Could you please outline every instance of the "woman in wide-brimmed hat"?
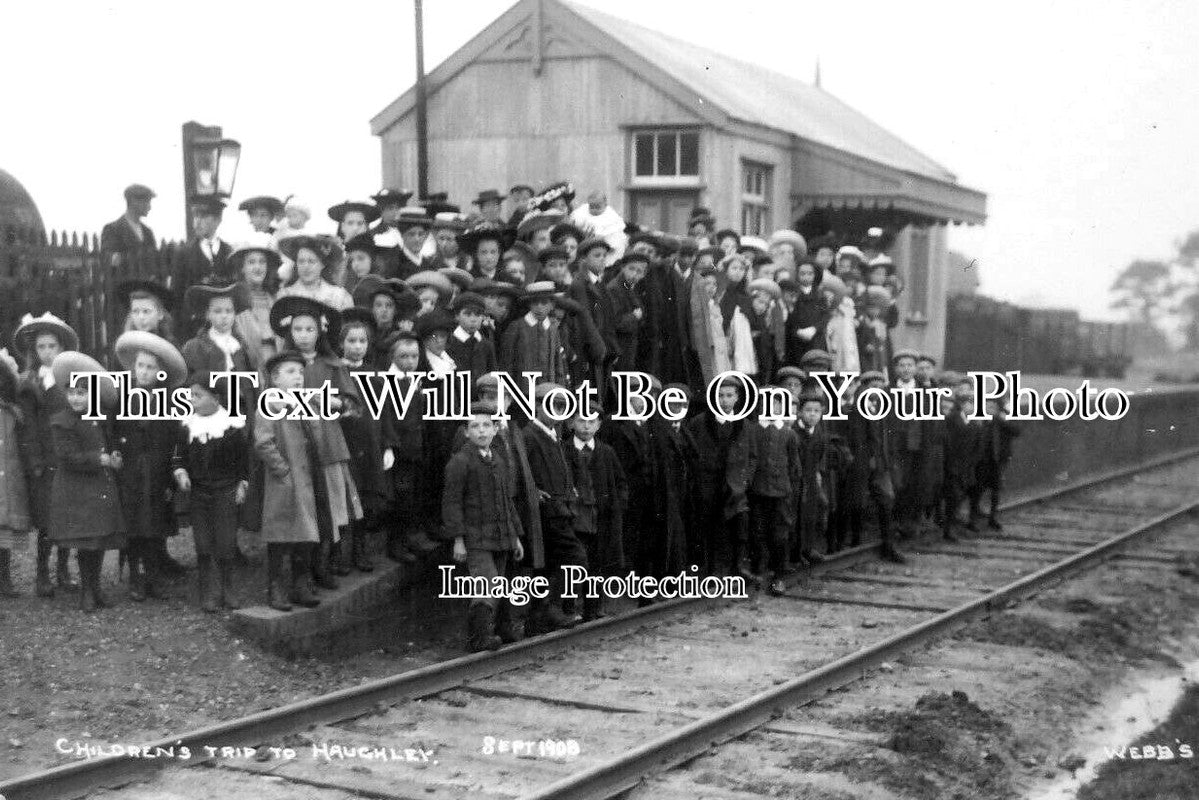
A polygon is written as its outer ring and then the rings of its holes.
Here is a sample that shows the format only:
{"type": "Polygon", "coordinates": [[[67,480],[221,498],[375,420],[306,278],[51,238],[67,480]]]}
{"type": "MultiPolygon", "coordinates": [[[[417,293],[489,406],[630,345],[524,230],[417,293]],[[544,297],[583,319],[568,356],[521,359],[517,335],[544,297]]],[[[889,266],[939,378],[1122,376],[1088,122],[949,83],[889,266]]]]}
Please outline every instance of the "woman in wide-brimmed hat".
{"type": "Polygon", "coordinates": [[[344,251],[340,242],[334,237],[322,235],[304,235],[283,239],[279,245],[283,255],[295,262],[295,272],[290,282],[279,291],[277,298],[296,296],[305,297],[339,311],[354,305],[351,296],[342,286],[336,285],[335,276],[344,262],[344,251]]]}
{"type": "Polygon", "coordinates": [[[506,239],[505,229],[500,225],[492,222],[482,222],[470,228],[459,236],[459,244],[462,250],[471,256],[471,273],[476,277],[495,279],[500,269],[500,259],[506,239]]]}
{"type": "Polygon", "coordinates": [[[369,312],[376,332],[372,346],[371,363],[383,371],[391,364],[388,342],[395,331],[413,329],[420,302],[415,292],[399,279],[382,279],[374,274],[361,281],[354,294],[355,305],[369,312]]]}
{"type": "Polygon", "coordinates": [[[376,270],[376,257],[380,248],[375,244],[373,235],[365,232],[345,241],[346,267],[342,286],[353,296],[357,287],[366,279],[378,277],[376,270]]]}
{"type": "MultiPolygon", "coordinates": [[[[161,597],[159,578],[161,571],[156,543],[178,532],[172,500],[171,464],[179,431],[179,421],[172,419],[118,419],[113,424],[114,447],[121,452],[124,463],[117,476],[128,539],[129,598],[139,603],[148,597],[161,597]]],[[[187,365],[181,353],[168,341],[149,332],[129,331],[117,338],[114,348],[118,361],[124,369],[131,372],[131,386],[151,392],[160,388],[173,389],[182,385],[187,375],[187,365]]],[[[147,416],[161,416],[167,409],[132,407],[131,411],[147,416]]]]}
{"type": "Polygon", "coordinates": [[[328,213],[329,218],[338,224],[337,236],[344,242],[348,242],[355,237],[368,232],[370,224],[380,218],[380,209],[375,205],[365,201],[346,200],[329,208],[328,213]]]}
{"type": "Polygon", "coordinates": [[[254,356],[254,364],[262,364],[277,351],[276,341],[269,327],[269,313],[278,287],[277,272],[281,264],[281,256],[274,248],[274,241],[269,235],[257,234],[253,237],[237,245],[228,260],[230,270],[240,278],[239,283],[244,286],[249,300],[249,307],[237,313],[235,327],[240,333],[254,356]]]}
{"type": "MultiPolygon", "coordinates": [[[[122,466],[121,455],[111,446],[108,426],[98,420],[87,420],[82,417],[88,411],[89,393],[87,384],[81,380],[74,388],[70,386],[72,374],[104,372],[103,366],[82,352],[66,351],[56,357],[52,365],[55,382],[62,387],[66,402],[51,418],[51,431],[57,467],[51,494],[48,534],[55,545],[77,549],[81,589],[81,608],[88,612],[108,605],[99,587],[104,551],[123,547],[125,525],[121,512],[115,474],[122,466]]],[[[112,381],[102,377],[97,380],[102,407],[113,409],[117,403],[117,393],[112,381]]]]}
{"type": "MultiPolygon", "coordinates": [[[[22,457],[29,490],[30,507],[34,525],[38,530],[35,593],[45,598],[54,594],[55,588],[50,578],[49,563],[52,544],[47,535],[55,464],[50,425],[51,417],[62,407],[64,400],[61,388],[56,385],[51,367],[56,356],[65,350],[77,350],[79,342],[76,332],[64,321],[47,311],[38,318],[26,313],[14,334],[13,343],[24,358],[27,368],[20,378],[17,390],[17,400],[25,422],[19,430],[22,457]]],[[[69,548],[59,547],[57,555],[57,585],[64,590],[77,587],[71,582],[69,568],[69,548]]]]}
{"type": "MultiPolygon", "coordinates": [[[[304,359],[304,388],[320,388],[327,381],[337,392],[330,407],[341,416],[351,416],[361,413],[361,402],[357,387],[348,370],[336,353],[333,344],[338,341],[341,322],[341,312],[306,297],[292,296],[278,299],[271,313],[272,328],[284,343],[284,350],[297,351],[304,359]]],[[[321,525],[317,557],[313,561],[313,578],[320,589],[337,589],[334,570],[340,571],[339,553],[333,546],[339,539],[339,529],[362,517],[361,503],[349,468],[350,454],[340,425],[335,420],[315,420],[312,426],[315,461],[314,476],[323,473],[325,480],[316,484],[317,503],[328,504],[330,526],[321,525]]]]}

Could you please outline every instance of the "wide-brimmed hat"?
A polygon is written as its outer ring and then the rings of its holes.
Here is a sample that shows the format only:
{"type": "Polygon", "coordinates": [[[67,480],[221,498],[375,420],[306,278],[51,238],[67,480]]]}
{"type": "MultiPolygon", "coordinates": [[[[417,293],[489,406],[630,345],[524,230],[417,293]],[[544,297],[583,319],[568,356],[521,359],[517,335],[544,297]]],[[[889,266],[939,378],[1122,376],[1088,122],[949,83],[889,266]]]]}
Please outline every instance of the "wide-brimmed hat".
{"type": "Polygon", "coordinates": [[[418,206],[407,206],[402,209],[399,217],[396,223],[396,227],[402,232],[414,227],[420,226],[429,229],[432,225],[432,218],[426,209],[418,206]]]}
{"type": "Polygon", "coordinates": [[[233,300],[235,313],[240,313],[249,309],[252,304],[247,287],[241,283],[234,283],[224,286],[194,285],[185,290],[184,303],[188,313],[192,318],[201,317],[206,314],[211,299],[219,297],[228,297],[233,300]]]}
{"type": "Polygon", "coordinates": [[[188,200],[188,205],[194,209],[198,209],[204,212],[218,216],[221,215],[226,207],[226,203],[220,198],[214,195],[192,195],[188,200]]]}
{"type": "MultiPolygon", "coordinates": [[[[63,352],[56,356],[51,365],[51,369],[55,384],[65,391],[70,387],[71,375],[80,373],[106,372],[105,368],[97,361],[84,353],[73,350],[63,352]]],[[[116,387],[113,381],[108,379],[102,379],[97,381],[103,406],[115,406],[118,401],[118,395],[116,387]]]]}
{"type": "Polygon", "coordinates": [[[459,247],[469,253],[474,253],[479,243],[486,240],[496,241],[502,248],[506,240],[505,228],[497,223],[485,221],[468,228],[457,237],[459,247]]]}
{"type": "Polygon", "coordinates": [[[43,333],[52,333],[57,337],[63,350],[76,350],[79,346],[79,338],[77,333],[63,320],[50,312],[46,312],[38,317],[34,317],[30,314],[25,314],[13,335],[13,342],[15,347],[22,352],[27,352],[33,349],[37,336],[43,333]]]}
{"type": "Polygon", "coordinates": [[[385,188],[370,197],[377,205],[379,210],[388,205],[396,205],[405,206],[408,201],[413,195],[412,191],[390,188],[385,188]]]}
{"type": "Polygon", "coordinates": [[[919,360],[919,354],[916,350],[909,348],[902,348],[894,352],[891,358],[891,364],[894,365],[900,358],[910,358],[914,361],[919,360]]]}
{"type": "Polygon", "coordinates": [[[612,252],[613,248],[605,239],[597,237],[589,237],[582,240],[579,244],[576,252],[580,257],[585,256],[592,250],[598,247],[603,248],[608,252],[612,252]]]}
{"type": "Polygon", "coordinates": [[[851,245],[842,246],[837,252],[836,257],[838,259],[843,257],[847,257],[855,259],[860,263],[865,262],[865,257],[863,253],[858,247],[851,245]]]}
{"type": "Polygon", "coordinates": [[[296,262],[299,249],[308,249],[316,253],[325,269],[336,265],[344,258],[344,249],[339,239],[334,236],[322,234],[301,234],[286,237],[280,240],[278,244],[280,252],[291,261],[296,262]]]}
{"type": "Polygon", "coordinates": [[[118,283],[116,287],[117,298],[124,306],[129,306],[131,301],[131,295],[135,293],[144,293],[156,298],[164,310],[171,310],[174,304],[174,297],[169,289],[156,281],[145,279],[130,279],[118,283]]]}
{"type": "Polygon", "coordinates": [[[284,205],[281,200],[272,196],[255,196],[242,201],[239,205],[238,209],[245,212],[249,212],[257,208],[261,208],[265,209],[274,217],[281,215],[284,209],[284,205]]]}
{"type": "Polygon", "coordinates": [[[162,371],[166,373],[165,384],[172,389],[178,386],[186,379],[188,370],[187,365],[180,351],[166,339],[153,333],[141,331],[126,331],[117,338],[114,347],[116,358],[125,370],[132,370],[138,353],[147,352],[154,356],[162,371]]]}
{"type": "Polygon", "coordinates": [[[471,285],[471,291],[485,297],[491,295],[499,295],[506,296],[514,300],[523,296],[524,291],[521,287],[506,281],[500,281],[479,277],[471,285]]]}
{"type": "Polygon", "coordinates": [[[562,181],[550,185],[530,199],[530,207],[543,211],[549,208],[559,199],[565,199],[568,204],[574,201],[575,195],[572,183],[566,181],[562,181]]]}
{"type": "Polygon", "coordinates": [[[421,288],[428,287],[434,288],[441,296],[444,303],[453,295],[453,284],[447,276],[436,271],[425,270],[408,277],[407,282],[409,287],[418,292],[421,288]]]}
{"type": "Polygon", "coordinates": [[[340,329],[344,329],[348,323],[362,323],[367,325],[373,338],[376,330],[376,323],[373,314],[366,309],[356,306],[341,310],[341,316],[340,329]]]}
{"type": "Polygon", "coordinates": [[[311,316],[318,321],[318,325],[329,341],[336,341],[340,329],[341,315],[337,310],[310,298],[299,296],[286,296],[276,300],[270,311],[270,327],[277,336],[285,337],[289,334],[292,321],[296,316],[311,316]]]}
{"type": "Polygon", "coordinates": [[[385,294],[395,299],[400,295],[406,293],[411,293],[411,290],[403,280],[398,278],[383,279],[380,275],[370,274],[361,279],[352,294],[354,305],[368,308],[377,294],[385,294]]]}
{"type": "Polygon", "coordinates": [[[550,281],[538,281],[528,284],[525,288],[523,297],[527,304],[544,300],[553,300],[556,290],[555,285],[550,281]]]}
{"type": "Polygon", "coordinates": [[[522,238],[540,230],[554,228],[566,215],[559,211],[543,211],[526,214],[521,220],[517,228],[517,236],[522,238]]]}
{"type": "Polygon", "coordinates": [[[782,290],[778,283],[768,278],[759,278],[749,282],[747,286],[747,291],[751,294],[756,291],[764,292],[770,296],[773,300],[780,300],[782,296],[782,290]]]}
{"type": "Polygon", "coordinates": [[[375,205],[365,201],[345,200],[330,207],[327,212],[330,219],[339,223],[343,221],[347,213],[354,211],[361,212],[368,224],[373,222],[381,216],[381,210],[375,205]]]}
{"type": "Polygon", "coordinates": [[[434,309],[433,311],[418,318],[415,325],[417,335],[422,341],[433,332],[441,330],[448,335],[457,327],[457,322],[455,317],[443,309],[434,309]]]}
{"type": "Polygon", "coordinates": [[[468,290],[475,279],[468,271],[455,267],[441,267],[436,271],[447,278],[461,291],[468,290]]]}
{"type": "Polygon", "coordinates": [[[565,261],[569,261],[569,253],[565,247],[558,245],[552,245],[542,249],[537,255],[537,259],[543,265],[551,259],[557,259],[565,261]]]}
{"type": "Polygon", "coordinates": [[[465,216],[458,212],[442,211],[433,216],[432,230],[449,230],[458,233],[464,232],[467,228],[467,221],[465,216]]]}
{"type": "Polygon", "coordinates": [[[557,245],[562,239],[569,237],[573,237],[577,244],[583,241],[587,238],[584,232],[577,226],[569,222],[561,222],[551,230],[551,241],[557,245]]]}
{"type": "Polygon", "coordinates": [[[475,205],[481,205],[487,202],[502,202],[505,198],[498,190],[494,189],[481,190],[477,197],[471,202],[475,205]]]}
{"type": "Polygon", "coordinates": [[[457,205],[448,201],[448,192],[437,192],[429,193],[426,197],[418,198],[417,203],[424,208],[430,217],[435,217],[437,214],[445,212],[460,212],[460,207],[457,205]]]}
{"type": "Polygon", "coordinates": [[[807,243],[803,236],[796,231],[788,229],[782,229],[774,232],[771,236],[769,242],[769,246],[772,247],[777,244],[784,243],[792,245],[797,258],[801,258],[805,256],[807,252],[807,243]]]}
{"type": "Polygon", "coordinates": [[[451,312],[456,313],[465,308],[473,307],[482,312],[486,306],[482,296],[472,291],[464,291],[456,297],[450,307],[451,312]]]}
{"type": "Polygon", "coordinates": [[[233,275],[241,272],[246,255],[252,252],[261,252],[266,256],[269,270],[277,270],[281,264],[281,256],[274,246],[274,241],[270,234],[264,233],[257,233],[252,237],[236,245],[227,260],[227,264],[233,275]]]}
{"type": "Polygon", "coordinates": [[[374,235],[368,232],[363,232],[347,240],[344,245],[344,249],[347,254],[351,251],[359,251],[368,253],[373,256],[379,252],[380,248],[376,243],[374,235]]]}

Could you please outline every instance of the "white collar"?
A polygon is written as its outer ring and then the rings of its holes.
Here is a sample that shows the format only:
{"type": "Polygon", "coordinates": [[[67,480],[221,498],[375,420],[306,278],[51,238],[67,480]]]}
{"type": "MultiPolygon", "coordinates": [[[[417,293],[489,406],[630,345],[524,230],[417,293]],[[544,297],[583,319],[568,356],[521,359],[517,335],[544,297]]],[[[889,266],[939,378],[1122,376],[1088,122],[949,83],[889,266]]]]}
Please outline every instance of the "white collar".
{"type": "Polygon", "coordinates": [[[460,324],[453,332],[454,339],[464,343],[472,339],[477,342],[482,340],[482,336],[480,332],[477,331],[472,334],[467,334],[460,324]]]}
{"type": "Polygon", "coordinates": [[[413,263],[417,265],[422,265],[423,257],[420,253],[415,254],[410,251],[401,243],[400,248],[404,255],[413,263]]]}
{"type": "Polygon", "coordinates": [[[49,389],[55,385],[52,369],[50,366],[39,366],[37,374],[44,389],[49,389]]]}
{"type": "Polygon", "coordinates": [[[773,427],[779,429],[785,428],[785,420],[781,419],[777,419],[772,421],[760,418],[759,423],[762,428],[769,428],[773,427]]]}
{"type": "Polygon", "coordinates": [[[236,337],[233,333],[222,334],[209,327],[207,334],[209,339],[228,355],[238,352],[242,348],[236,337]]]}
{"type": "MultiPolygon", "coordinates": [[[[527,312],[523,320],[531,327],[535,327],[539,324],[537,319],[531,312],[527,312]]],[[[540,321],[541,328],[549,330],[551,323],[549,315],[540,321]]]]}
{"type": "Polygon", "coordinates": [[[478,449],[477,451],[481,457],[485,460],[491,458],[492,454],[492,451],[489,447],[488,449],[478,449]]]}
{"type": "Polygon", "coordinates": [[[586,270],[590,282],[593,284],[600,284],[602,281],[601,275],[597,274],[593,272],[589,269],[586,270]]]}
{"type": "Polygon", "coordinates": [[[531,424],[535,425],[554,441],[558,441],[557,432],[545,426],[541,421],[534,417],[535,418],[530,419],[531,424]]]}
{"type": "Polygon", "coordinates": [[[229,429],[240,429],[244,427],[245,421],[245,416],[233,417],[226,408],[220,407],[212,415],[202,416],[193,413],[182,420],[182,424],[188,431],[189,441],[197,441],[201,443],[205,443],[214,438],[221,438],[229,429]]]}
{"type": "Polygon", "coordinates": [[[439,373],[452,373],[457,371],[457,367],[456,363],[448,353],[443,353],[438,355],[426,350],[425,353],[430,365],[431,371],[439,373]]]}
{"type": "Polygon", "coordinates": [[[897,379],[896,382],[896,388],[916,388],[916,379],[912,378],[907,380],[897,379]]]}
{"type": "Polygon", "coordinates": [[[575,448],[580,451],[585,449],[594,451],[595,447],[594,439],[590,441],[584,442],[576,436],[574,436],[573,441],[575,448]]]}

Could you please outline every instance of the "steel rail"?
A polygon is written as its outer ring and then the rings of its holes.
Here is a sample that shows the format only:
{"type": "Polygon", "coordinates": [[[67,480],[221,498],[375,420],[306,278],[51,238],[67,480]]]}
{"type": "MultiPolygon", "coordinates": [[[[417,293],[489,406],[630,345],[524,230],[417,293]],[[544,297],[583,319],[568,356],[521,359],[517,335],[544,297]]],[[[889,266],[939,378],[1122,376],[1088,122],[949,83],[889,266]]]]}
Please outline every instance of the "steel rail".
{"type": "Polygon", "coordinates": [[[731,705],[723,711],[687,725],[618,756],[523,796],[521,800],[606,800],[639,785],[643,779],[701,755],[713,747],[769,723],[785,708],[802,705],[823,695],[828,690],[852,682],[872,668],[994,610],[1026,596],[1115,554],[1118,550],[1162,525],[1199,508],[1199,499],[1181,505],[1076,554],[856,652],[836,660],[771,689],[731,705]]]}
{"type": "MultiPolygon", "coordinates": [[[[373,712],[381,705],[427,696],[544,658],[581,644],[629,633],[664,618],[731,602],[722,598],[672,599],[561,631],[526,639],[495,651],[468,655],[402,673],[162,739],[137,741],[137,746],[150,749],[213,746],[249,746],[317,724],[326,724],[373,712]]],[[[9,800],[59,800],[79,797],[97,789],[119,787],[159,768],[209,760],[203,756],[184,763],[176,760],[103,756],[82,759],[0,782],[0,795],[9,800]]],[[[1199,446],[1158,457],[1137,465],[1110,470],[1066,484],[1019,496],[1003,503],[1000,508],[1007,510],[1032,504],[1199,455],[1199,446]]],[[[787,584],[875,559],[882,542],[872,542],[844,550],[805,570],[787,584]]]]}

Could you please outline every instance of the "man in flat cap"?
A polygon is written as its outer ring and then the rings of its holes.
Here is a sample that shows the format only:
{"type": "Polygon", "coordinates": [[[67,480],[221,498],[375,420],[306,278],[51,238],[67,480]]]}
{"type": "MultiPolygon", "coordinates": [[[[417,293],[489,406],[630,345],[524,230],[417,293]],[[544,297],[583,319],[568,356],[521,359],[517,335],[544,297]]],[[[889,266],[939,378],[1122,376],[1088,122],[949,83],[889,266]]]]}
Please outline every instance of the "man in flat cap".
{"type": "Polygon", "coordinates": [[[142,220],[150,213],[152,200],[156,195],[150,188],[140,184],[132,184],[124,190],[126,209],[122,216],[104,226],[101,235],[101,250],[104,261],[127,274],[137,271],[137,261],[152,256],[157,250],[154,233],[142,220]]]}

